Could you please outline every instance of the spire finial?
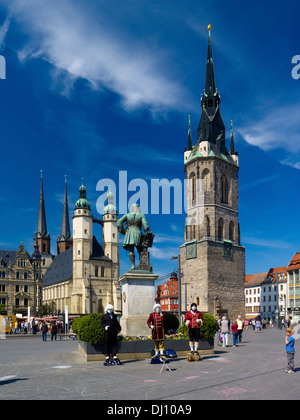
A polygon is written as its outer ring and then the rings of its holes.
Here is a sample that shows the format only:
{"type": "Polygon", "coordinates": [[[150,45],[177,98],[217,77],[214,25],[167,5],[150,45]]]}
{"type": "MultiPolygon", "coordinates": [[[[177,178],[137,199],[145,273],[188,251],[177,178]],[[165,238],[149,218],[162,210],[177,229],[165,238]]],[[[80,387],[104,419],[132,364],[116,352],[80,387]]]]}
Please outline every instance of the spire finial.
{"type": "Polygon", "coordinates": [[[208,24],[207,29],[209,32],[211,31],[212,27],[212,25],[210,24],[208,24]]]}
{"type": "Polygon", "coordinates": [[[67,175],[65,175],[65,183],[67,183],[67,175]]]}
{"type": "Polygon", "coordinates": [[[43,170],[40,170],[41,178],[43,177],[43,170]]]}

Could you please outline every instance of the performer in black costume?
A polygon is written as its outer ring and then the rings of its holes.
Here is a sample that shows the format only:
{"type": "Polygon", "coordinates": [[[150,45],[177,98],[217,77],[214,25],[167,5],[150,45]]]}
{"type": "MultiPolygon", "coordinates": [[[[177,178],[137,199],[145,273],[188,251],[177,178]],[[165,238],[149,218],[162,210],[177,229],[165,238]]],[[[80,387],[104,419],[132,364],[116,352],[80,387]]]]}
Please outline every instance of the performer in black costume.
{"type": "Polygon", "coordinates": [[[105,342],[107,355],[103,366],[116,365],[114,364],[120,365],[121,363],[116,355],[117,351],[117,335],[120,330],[121,332],[121,327],[115,314],[114,313],[114,308],[112,304],[108,304],[105,309],[105,314],[103,314],[101,321],[101,325],[105,330],[105,342]]]}

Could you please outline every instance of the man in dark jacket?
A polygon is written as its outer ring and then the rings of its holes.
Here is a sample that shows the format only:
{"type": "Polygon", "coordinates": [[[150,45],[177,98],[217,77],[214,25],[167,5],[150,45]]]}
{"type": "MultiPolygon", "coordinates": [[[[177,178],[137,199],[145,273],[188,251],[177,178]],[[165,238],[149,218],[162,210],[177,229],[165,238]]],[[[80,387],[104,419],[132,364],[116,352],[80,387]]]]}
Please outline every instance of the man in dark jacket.
{"type": "Polygon", "coordinates": [[[117,335],[120,330],[121,332],[121,327],[115,314],[114,313],[114,308],[112,304],[108,304],[105,309],[105,313],[102,317],[101,321],[101,325],[105,330],[105,339],[106,351],[107,355],[104,364],[105,366],[117,364],[119,365],[121,364],[120,360],[116,357],[117,349],[117,335]]]}

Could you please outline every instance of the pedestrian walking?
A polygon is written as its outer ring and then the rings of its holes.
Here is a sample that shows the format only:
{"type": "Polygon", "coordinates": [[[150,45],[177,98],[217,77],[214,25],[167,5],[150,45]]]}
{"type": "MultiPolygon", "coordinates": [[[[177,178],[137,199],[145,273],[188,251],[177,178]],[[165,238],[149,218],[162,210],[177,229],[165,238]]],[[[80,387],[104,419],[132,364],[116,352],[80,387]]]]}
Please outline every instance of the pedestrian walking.
{"type": "Polygon", "coordinates": [[[46,321],[43,321],[41,329],[42,333],[42,340],[46,342],[47,341],[47,337],[48,327],[46,323],[44,322],[46,321]]]}
{"type": "Polygon", "coordinates": [[[52,340],[56,341],[57,335],[57,326],[54,320],[51,325],[50,331],[51,337],[51,341],[54,341],[52,340]]]}
{"type": "Polygon", "coordinates": [[[36,330],[37,328],[35,318],[33,318],[31,323],[32,327],[32,334],[36,334],[36,330]]]}
{"type": "Polygon", "coordinates": [[[238,340],[240,344],[242,341],[242,335],[244,324],[242,320],[242,318],[240,314],[237,319],[238,331],[238,340]]]}
{"type": "Polygon", "coordinates": [[[287,369],[284,371],[287,373],[294,373],[294,365],[295,349],[294,345],[295,343],[295,339],[293,336],[293,329],[291,328],[287,328],[286,331],[286,335],[285,339],[287,358],[287,369]]]}
{"type": "Polygon", "coordinates": [[[259,332],[261,328],[261,322],[257,319],[255,323],[255,333],[259,332]]]}
{"type": "Polygon", "coordinates": [[[226,318],[226,316],[223,316],[220,325],[220,331],[222,335],[222,338],[223,342],[222,347],[228,347],[228,342],[229,326],[229,322],[226,318]]]}
{"type": "Polygon", "coordinates": [[[238,324],[236,319],[234,322],[233,320],[233,323],[231,327],[233,335],[233,346],[236,347],[238,346],[238,324]]]}

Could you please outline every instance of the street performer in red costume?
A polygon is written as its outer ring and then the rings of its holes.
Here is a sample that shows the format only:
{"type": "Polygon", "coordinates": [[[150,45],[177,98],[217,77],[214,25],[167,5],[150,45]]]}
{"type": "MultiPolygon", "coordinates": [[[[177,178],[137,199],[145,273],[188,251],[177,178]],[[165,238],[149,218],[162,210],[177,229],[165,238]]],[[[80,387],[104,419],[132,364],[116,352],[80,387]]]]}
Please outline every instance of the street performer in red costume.
{"type": "Polygon", "coordinates": [[[185,323],[189,330],[189,335],[190,343],[189,343],[192,355],[195,351],[196,355],[199,344],[200,332],[200,326],[202,325],[203,321],[203,316],[201,312],[197,311],[197,307],[196,303],[192,303],[191,306],[191,310],[185,314],[185,323]]]}
{"type": "Polygon", "coordinates": [[[148,319],[147,324],[152,330],[152,338],[154,339],[155,347],[155,353],[154,357],[158,357],[160,352],[160,357],[163,357],[164,351],[164,345],[165,335],[167,331],[167,325],[165,315],[161,311],[161,304],[155,304],[153,308],[154,312],[150,314],[148,319]]]}

